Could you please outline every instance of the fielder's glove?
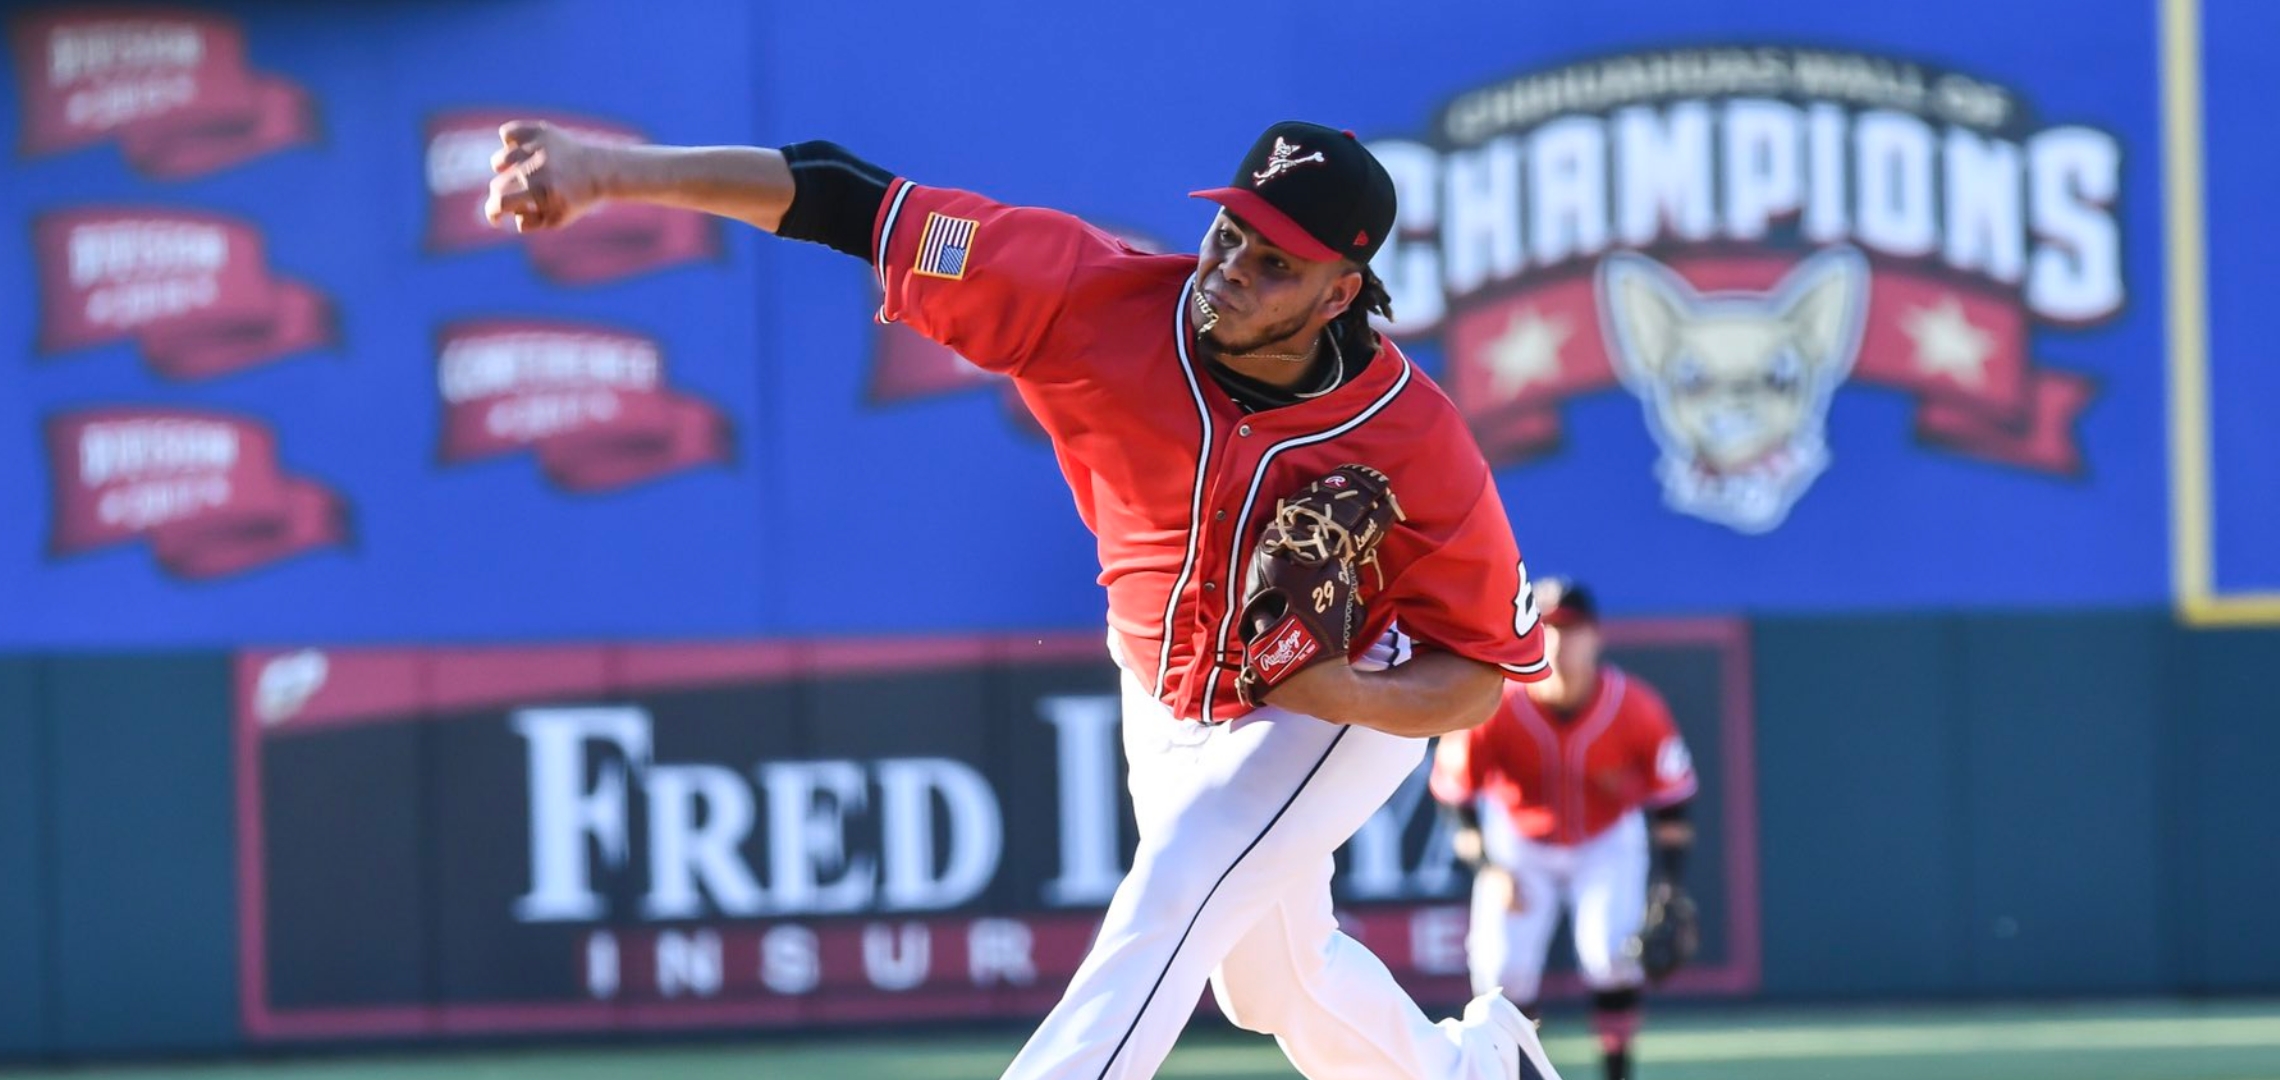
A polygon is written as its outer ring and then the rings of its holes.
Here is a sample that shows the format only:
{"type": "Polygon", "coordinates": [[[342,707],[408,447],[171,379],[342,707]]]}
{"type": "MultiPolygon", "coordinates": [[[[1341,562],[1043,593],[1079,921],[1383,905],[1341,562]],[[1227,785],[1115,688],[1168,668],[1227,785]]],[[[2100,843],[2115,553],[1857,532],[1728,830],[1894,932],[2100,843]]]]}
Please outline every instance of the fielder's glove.
{"type": "Polygon", "coordinates": [[[1281,500],[1251,557],[1239,627],[1244,646],[1235,687],[1243,703],[1256,706],[1277,686],[1306,668],[1331,659],[1346,660],[1365,617],[1359,594],[1359,567],[1375,562],[1377,546],[1402,515],[1385,475],[1364,465],[1344,465],[1292,496],[1281,500]]]}
{"type": "Polygon", "coordinates": [[[1626,952],[1640,964],[1649,981],[1658,984],[1689,961],[1699,949],[1700,937],[1696,907],[1683,888],[1670,881],[1657,881],[1650,885],[1645,916],[1640,929],[1626,945],[1626,952]]]}

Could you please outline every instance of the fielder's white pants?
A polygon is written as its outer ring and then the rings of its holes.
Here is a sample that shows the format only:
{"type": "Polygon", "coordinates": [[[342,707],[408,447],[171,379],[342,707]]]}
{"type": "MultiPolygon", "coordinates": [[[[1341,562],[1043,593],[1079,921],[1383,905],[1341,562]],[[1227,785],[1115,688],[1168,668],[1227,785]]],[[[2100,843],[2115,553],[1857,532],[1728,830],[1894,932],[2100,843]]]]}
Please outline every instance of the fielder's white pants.
{"type": "Polygon", "coordinates": [[[1480,808],[1486,862],[1511,874],[1513,903],[1507,904],[1504,891],[1476,877],[1467,947],[1470,978],[1476,993],[1501,986],[1510,999],[1523,1004],[1537,999],[1550,941],[1563,910],[1573,913],[1571,929],[1583,981],[1595,991],[1640,986],[1644,975],[1624,946],[1642,925],[1649,865],[1648,835],[1643,815],[1635,809],[1583,843],[1570,846],[1542,843],[1522,837],[1500,805],[1484,799],[1480,808]]]}
{"type": "Polygon", "coordinates": [[[1134,677],[1125,675],[1123,735],[1140,838],[1133,866],[1112,899],[1095,942],[1061,999],[1004,1075],[1007,1080],[1143,1080],[1154,1075],[1196,1008],[1207,980],[1224,1014],[1241,1027],[1274,1035],[1300,1073],[1311,1080],[1510,1080],[1489,1042],[1427,1019],[1376,957],[1335,927],[1330,889],[1334,851],[1389,798],[1420,762],[1426,743],[1359,727],[1343,726],[1268,707],[1228,724],[1210,726],[1174,719],[1134,677]]]}

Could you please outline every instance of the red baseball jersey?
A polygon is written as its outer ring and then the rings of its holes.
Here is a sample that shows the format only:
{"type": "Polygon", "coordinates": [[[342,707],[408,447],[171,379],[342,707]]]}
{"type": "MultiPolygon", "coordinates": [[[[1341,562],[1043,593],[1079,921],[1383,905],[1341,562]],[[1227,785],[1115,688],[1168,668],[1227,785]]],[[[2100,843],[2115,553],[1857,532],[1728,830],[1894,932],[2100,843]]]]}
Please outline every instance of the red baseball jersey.
{"type": "Polygon", "coordinates": [[[1442,737],[1431,774],[1431,790],[1438,801],[1459,805],[1485,793],[1506,811],[1524,837],[1548,843],[1574,846],[1597,835],[1634,808],[1666,806],[1692,796],[1698,787],[1690,756],[1662,697],[1646,683],[1610,665],[1603,667],[1594,695],[1573,717],[1562,721],[1541,708],[1517,685],[1507,685],[1499,710],[1484,724],[1442,737]]]}
{"type": "Polygon", "coordinates": [[[1368,618],[1355,655],[1395,623],[1420,644],[1494,664],[1516,679],[1538,679],[1548,670],[1525,570],[1483,455],[1447,396],[1389,342],[1346,386],[1286,407],[1246,415],[1210,377],[1192,348],[1189,296],[1198,256],[1145,254],[1069,215],[897,180],[876,219],[873,262],[885,295],[879,318],[903,322],[982,368],[1010,376],[1049,438],[1084,522],[1096,536],[1114,646],[1123,662],[1178,716],[1215,723],[1244,713],[1232,687],[1241,649],[1234,625],[1248,556],[1279,500],[1341,465],[1360,462],[1385,472],[1407,518],[1382,542],[1378,573],[1362,575],[1368,618]]]}

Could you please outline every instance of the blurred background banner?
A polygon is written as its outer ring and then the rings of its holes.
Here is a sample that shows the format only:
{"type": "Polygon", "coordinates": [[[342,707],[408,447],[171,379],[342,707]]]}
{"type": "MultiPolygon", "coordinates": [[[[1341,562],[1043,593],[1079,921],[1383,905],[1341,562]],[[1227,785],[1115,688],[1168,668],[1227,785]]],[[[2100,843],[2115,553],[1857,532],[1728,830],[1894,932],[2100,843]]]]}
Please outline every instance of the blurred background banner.
{"type": "MultiPolygon", "coordinates": [[[[1076,968],[1137,840],[1125,803],[1115,675],[1091,634],[1051,637],[470,649],[301,649],[243,654],[236,663],[240,939],[246,1032],[261,1040],[733,1026],[779,1028],[888,1019],[1018,1018],[1041,1014],[1076,968]]],[[[1704,953],[1672,992],[1741,995],[1757,989],[1760,962],[1748,643],[1738,622],[1702,621],[1619,624],[1610,635],[1623,663],[1665,688],[1704,775],[1693,886],[1704,902],[1704,953]]],[[[1424,787],[1421,771],[1346,849],[1338,887],[1346,924],[1429,1002],[1464,1002],[1465,878],[1424,787]]],[[[1554,978],[1553,994],[1575,997],[1575,980],[1554,978]]]]}
{"type": "Polygon", "coordinates": [[[1027,1016],[1047,1008],[1080,959],[1132,839],[1120,819],[1114,676],[1092,636],[1047,640],[892,640],[829,646],[770,643],[472,650],[289,651],[238,661],[241,894],[247,1030],[262,1038],[742,1024],[777,1027],[901,1017],[1027,1016]]]}

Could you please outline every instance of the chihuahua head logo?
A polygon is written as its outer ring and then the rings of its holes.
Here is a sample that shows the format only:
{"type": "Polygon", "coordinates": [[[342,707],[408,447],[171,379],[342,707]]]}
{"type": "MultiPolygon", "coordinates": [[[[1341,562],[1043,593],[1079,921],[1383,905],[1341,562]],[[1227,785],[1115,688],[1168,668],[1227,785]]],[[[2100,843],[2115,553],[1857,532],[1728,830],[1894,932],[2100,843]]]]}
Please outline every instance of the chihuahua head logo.
{"type": "Polygon", "coordinates": [[[1840,246],[1807,258],[1769,291],[1699,292],[1669,268],[1640,254],[1618,253],[1601,262],[1597,298],[1614,365],[1626,386],[1641,399],[1662,454],[1656,468],[1671,508],[1753,534],[1772,530],[1830,461],[1824,434],[1829,399],[1851,372],[1860,341],[1869,283],[1869,265],[1858,251],[1840,246]]]}

